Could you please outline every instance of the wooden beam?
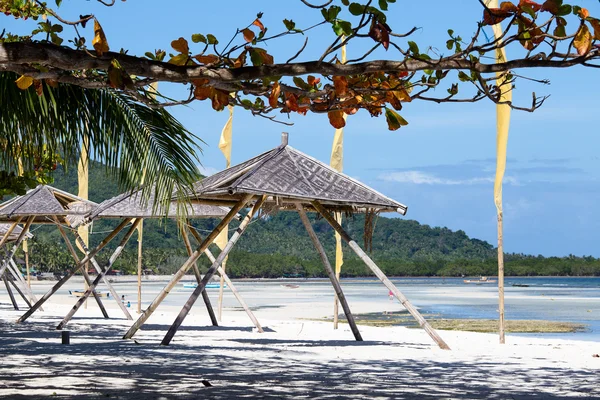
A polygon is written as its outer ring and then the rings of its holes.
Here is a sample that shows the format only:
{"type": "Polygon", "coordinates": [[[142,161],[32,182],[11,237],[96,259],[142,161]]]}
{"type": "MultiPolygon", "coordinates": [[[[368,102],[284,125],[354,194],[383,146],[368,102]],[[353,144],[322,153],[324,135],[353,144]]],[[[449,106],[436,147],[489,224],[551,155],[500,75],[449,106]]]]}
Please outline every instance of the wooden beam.
{"type": "Polygon", "coordinates": [[[363,340],[359,331],[344,294],[338,279],[336,278],[335,273],[329,261],[324,249],[313,228],[304,210],[303,206],[298,202],[296,206],[302,222],[312,241],[322,261],[328,276],[334,288],[337,297],[341,304],[353,334],[357,341],[361,341],[363,340]]]}
{"type": "Polygon", "coordinates": [[[8,279],[6,277],[4,273],[2,276],[2,279],[6,287],[6,289],[14,309],[18,311],[19,309],[18,303],[17,303],[13,293],[9,285],[8,279]]]}
{"type": "MultiPolygon", "coordinates": [[[[79,258],[76,251],[70,241],[64,229],[57,218],[55,216],[54,219],[55,223],[70,253],[76,264],[79,264],[79,258]]],[[[103,303],[95,290],[94,289],[93,295],[104,317],[105,318],[109,318],[107,311],[104,306],[103,303]]],[[[91,284],[91,280],[86,270],[88,265],[85,265],[82,269],[82,274],[88,286],[91,284]]]]}
{"type": "MultiPolygon", "coordinates": [[[[211,322],[213,326],[219,326],[218,322],[211,304],[210,299],[205,289],[202,293],[203,300],[206,306],[211,322]]],[[[189,257],[192,255],[193,251],[187,232],[184,225],[180,223],[180,231],[189,257]]],[[[198,284],[201,282],[202,278],[196,262],[193,265],[193,270],[198,284]]]]}
{"type": "MultiPolygon", "coordinates": [[[[260,334],[264,332],[258,320],[250,309],[245,302],[233,283],[222,268],[223,267],[219,267],[217,271],[221,276],[224,280],[236,298],[239,303],[245,311],[257,329],[260,334]]],[[[188,225],[188,229],[199,243],[201,243],[202,239],[198,232],[190,225],[188,225]]],[[[216,259],[210,250],[206,248],[205,252],[211,263],[215,263],[216,259]]]]}
{"type": "MultiPolygon", "coordinates": [[[[31,304],[24,293],[18,286],[14,280],[9,280],[11,279],[6,278],[7,280],[15,289],[21,297],[24,300],[28,307],[31,307],[31,304]]],[[[6,273],[5,276],[6,277],[6,273]]]]}
{"type": "Polygon", "coordinates": [[[128,223],[130,221],[125,220],[118,226],[97,246],[88,253],[73,269],[69,271],[37,302],[22,316],[15,322],[19,323],[23,322],[28,318],[46,301],[76,273],[80,269],[88,262],[114,238],[128,223]]]}
{"type": "Polygon", "coordinates": [[[222,231],[237,214],[252,199],[253,195],[245,195],[229,212],[199,246],[172,278],[170,282],[164,287],[158,295],[126,333],[123,338],[126,339],[131,339],[140,328],[156,309],[168,294],[183,277],[192,265],[215,239],[217,235],[222,231]]]}
{"type": "Polygon", "coordinates": [[[30,298],[30,301],[26,301],[29,307],[31,306],[31,301],[37,301],[37,299],[31,290],[25,279],[19,270],[18,266],[15,264],[13,259],[9,259],[8,269],[18,282],[22,285],[24,290],[30,298]]]}
{"type": "MultiPolygon", "coordinates": [[[[168,345],[177,331],[179,327],[188,314],[191,308],[201,293],[205,288],[206,285],[232,248],[243,233],[255,214],[256,214],[262,205],[266,197],[267,196],[262,196],[254,205],[251,210],[242,221],[239,226],[217,258],[213,263],[184,306],[178,315],[163,339],[160,345],[168,345]]],[[[214,231],[204,240],[206,241],[215,231],[214,231]]],[[[214,241],[214,237],[210,242],[214,241]]],[[[220,222],[223,223],[225,219],[220,222]]]]}
{"type": "Polygon", "coordinates": [[[441,349],[449,350],[450,348],[422,316],[418,311],[389,279],[373,261],[348,234],[337,222],[329,212],[317,201],[312,201],[313,206],[328,222],[340,235],[348,244],[349,246],[374,273],[383,283],[396,297],[415,319],[419,324],[429,335],[441,349]]]}
{"type": "Polygon", "coordinates": [[[140,223],[138,230],[138,248],[137,271],[137,284],[138,288],[137,293],[137,313],[140,314],[141,312],[141,307],[142,285],[142,261],[143,239],[143,219],[140,223]]]}
{"type": "Polygon", "coordinates": [[[22,215],[21,217],[18,217],[16,221],[11,224],[11,225],[5,234],[0,241],[0,248],[7,242],[10,237],[11,234],[21,221],[23,219],[22,215]]]}
{"type": "MultiPolygon", "coordinates": [[[[109,260],[105,268],[102,268],[98,275],[90,285],[88,289],[84,292],[83,296],[79,298],[77,302],[55,329],[59,330],[63,329],[78,310],[84,303],[91,293],[106,274],[110,271],[116,260],[137,228],[142,219],[136,219],[109,259],[109,260]]],[[[122,304],[119,297],[118,299],[120,304],[122,304]]]]}
{"type": "Polygon", "coordinates": [[[6,258],[4,259],[0,268],[0,276],[2,276],[7,268],[9,263],[9,260],[13,258],[18,248],[21,244],[25,237],[35,217],[31,216],[27,219],[26,223],[17,239],[14,244],[11,250],[8,254],[6,258]]]}

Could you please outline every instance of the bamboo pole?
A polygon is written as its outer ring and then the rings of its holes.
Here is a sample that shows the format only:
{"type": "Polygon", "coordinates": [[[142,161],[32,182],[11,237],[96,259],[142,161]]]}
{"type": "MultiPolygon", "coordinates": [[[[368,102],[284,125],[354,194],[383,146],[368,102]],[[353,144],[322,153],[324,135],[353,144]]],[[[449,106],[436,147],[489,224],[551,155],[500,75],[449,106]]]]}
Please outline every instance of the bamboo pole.
{"type": "Polygon", "coordinates": [[[229,212],[199,246],[172,278],[170,282],[165,286],[153,301],[126,333],[123,338],[126,339],[131,339],[140,328],[156,309],[176,284],[180,281],[191,266],[214,240],[221,230],[223,230],[242,208],[244,208],[253,195],[245,195],[229,212]]]}
{"type": "MultiPolygon", "coordinates": [[[[202,293],[203,300],[206,306],[211,322],[213,326],[219,326],[219,325],[206,290],[203,290],[202,293]]],[[[180,223],[180,229],[188,255],[188,257],[192,255],[193,251],[187,232],[184,226],[180,223]]],[[[192,267],[198,284],[202,281],[202,277],[199,270],[196,262],[195,261],[192,267]]]]}
{"type": "Polygon", "coordinates": [[[319,255],[336,293],[336,298],[340,301],[348,322],[356,341],[361,341],[363,340],[357,326],[346,299],[338,279],[336,278],[335,273],[329,261],[325,251],[314,230],[302,205],[297,202],[296,207],[297,209],[303,224],[313,243],[319,255]]]}
{"type": "Polygon", "coordinates": [[[27,220],[25,225],[22,230],[11,250],[3,261],[2,263],[2,267],[0,267],[0,276],[2,276],[7,268],[10,260],[13,258],[18,248],[21,244],[25,237],[35,217],[30,215],[27,220]]]}
{"type": "MultiPolygon", "coordinates": [[[[233,283],[225,272],[222,267],[218,267],[217,271],[224,279],[225,282],[228,286],[236,298],[239,303],[245,311],[257,329],[260,334],[264,332],[258,320],[250,309],[245,302],[233,283]]],[[[188,226],[189,230],[198,242],[201,243],[202,239],[198,233],[192,226],[188,226]]],[[[217,260],[208,248],[204,251],[212,264],[217,260]]]]}
{"type": "MultiPolygon", "coordinates": [[[[79,258],[75,249],[71,243],[64,229],[58,220],[58,218],[54,217],[55,224],[57,227],[70,253],[76,264],[79,264],[79,258]]],[[[94,289],[93,294],[94,298],[100,309],[104,317],[105,318],[109,318],[107,311],[104,306],[103,303],[95,290],[94,289]]],[[[85,281],[88,285],[88,288],[91,281],[87,269],[88,263],[82,269],[82,275],[85,281]]]]}
{"type": "Polygon", "coordinates": [[[138,288],[137,295],[137,313],[140,314],[141,312],[141,306],[142,284],[142,261],[143,239],[143,219],[140,223],[138,230],[138,248],[137,271],[138,277],[137,284],[138,288]]]}
{"type": "MultiPolygon", "coordinates": [[[[224,288],[225,281],[224,280],[224,276],[222,273],[220,276],[220,281],[218,297],[218,320],[221,321],[222,319],[223,302],[224,288]]],[[[223,265],[219,268],[221,268],[223,272],[225,272],[226,266],[226,260],[224,260],[223,265]]]]}
{"type": "Polygon", "coordinates": [[[18,267],[15,263],[13,259],[9,259],[8,269],[11,273],[23,287],[24,290],[29,297],[29,301],[26,301],[30,307],[31,301],[37,301],[37,300],[31,289],[25,280],[18,267]]]}
{"type": "Polygon", "coordinates": [[[503,246],[503,215],[501,211],[498,214],[498,280],[499,302],[499,338],[500,344],[505,344],[505,321],[504,288],[504,269],[503,246]]]}
{"type": "Polygon", "coordinates": [[[18,286],[15,281],[7,278],[7,280],[15,289],[21,297],[24,300],[28,307],[31,307],[31,303],[30,302],[27,298],[25,294],[23,292],[18,286]]]}
{"type": "MultiPolygon", "coordinates": [[[[133,320],[133,319],[126,307],[121,300],[120,296],[116,291],[113,286],[110,282],[102,272],[103,270],[94,257],[90,257],[90,261],[103,281],[106,286],[113,297],[114,300],[122,311],[125,316],[128,320],[133,320]]],[[[74,235],[76,239],[80,246],[84,249],[86,253],[90,251],[87,246],[77,231],[74,231],[74,235]]],[[[130,231],[126,234],[127,240],[131,236],[130,231]]],[[[135,220],[133,220],[133,224],[137,226],[135,220]]],[[[119,249],[119,247],[116,248],[119,249]]]]}
{"type": "MultiPolygon", "coordinates": [[[[31,291],[31,278],[29,260],[29,250],[25,251],[24,250],[26,270],[27,278],[27,285],[31,291]]],[[[32,296],[31,301],[38,301],[33,297],[32,296]]]]}
{"type": "MultiPolygon", "coordinates": [[[[136,219],[111,256],[105,268],[101,268],[101,270],[85,292],[82,297],[81,296],[73,307],[56,328],[58,330],[62,330],[78,310],[85,302],[89,295],[93,292],[100,281],[109,272],[130,238],[137,228],[142,219],[136,219]]],[[[118,298],[120,304],[123,304],[118,298]]]]}
{"type": "Polygon", "coordinates": [[[389,279],[373,261],[348,234],[337,222],[325,208],[317,201],[312,201],[313,206],[329,223],[340,235],[343,240],[347,242],[349,246],[374,273],[382,282],[395,296],[420,325],[438,345],[442,349],[449,350],[450,348],[422,316],[418,311],[389,279]]]}
{"type": "Polygon", "coordinates": [[[114,229],[104,240],[93,249],[85,255],[83,259],[72,269],[66,273],[64,277],[59,280],[51,289],[22,316],[15,322],[19,323],[23,322],[28,318],[61,287],[80,269],[92,258],[108,244],[128,223],[128,220],[125,220],[114,229]]]}
{"type": "Polygon", "coordinates": [[[7,242],[11,234],[14,230],[19,224],[23,218],[22,216],[21,216],[17,218],[17,219],[9,228],[5,234],[0,241],[0,248],[7,242]]]}
{"type": "Polygon", "coordinates": [[[8,280],[5,275],[4,273],[2,276],[2,279],[6,287],[9,297],[14,308],[14,309],[18,311],[19,309],[18,303],[17,303],[13,293],[9,285],[8,280]]]}
{"type": "MultiPolygon", "coordinates": [[[[225,247],[207,271],[203,279],[198,285],[178,315],[166,334],[161,343],[161,345],[168,345],[177,331],[181,324],[188,314],[198,297],[205,288],[206,285],[220,265],[227,256],[254,216],[261,207],[267,196],[262,196],[254,205],[249,213],[246,215],[238,228],[231,237],[225,247]]],[[[210,236],[205,239],[205,242],[210,236]]],[[[223,223],[225,219],[220,222],[223,223]]]]}
{"type": "MultiPolygon", "coordinates": [[[[338,269],[338,262],[337,258],[342,254],[341,249],[341,238],[339,234],[335,231],[336,249],[336,260],[335,277],[339,283],[341,271],[341,264],[338,269]],[[340,249],[338,255],[338,245],[340,249]]],[[[339,309],[339,300],[337,294],[334,297],[334,304],[333,325],[334,329],[338,329],[339,309]]],[[[342,220],[342,216],[341,212],[336,212],[335,217],[341,227],[342,220]]],[[[343,115],[346,117],[346,114],[343,115]]]]}

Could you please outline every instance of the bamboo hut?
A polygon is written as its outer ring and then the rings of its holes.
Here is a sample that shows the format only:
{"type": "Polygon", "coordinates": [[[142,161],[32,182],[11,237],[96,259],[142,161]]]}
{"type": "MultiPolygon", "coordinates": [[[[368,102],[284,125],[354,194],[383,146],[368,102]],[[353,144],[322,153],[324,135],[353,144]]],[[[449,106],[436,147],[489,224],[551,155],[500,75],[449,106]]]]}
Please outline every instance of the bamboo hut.
{"type": "MultiPolygon", "coordinates": [[[[78,271],[81,272],[87,284],[92,283],[85,266],[90,261],[99,274],[102,269],[94,257],[114,236],[109,236],[102,241],[100,245],[87,254],[80,260],[75,249],[66,232],[71,231],[78,244],[84,245],[83,241],[71,224],[71,219],[77,219],[90,212],[97,204],[53,187],[46,185],[40,185],[21,196],[16,197],[3,204],[0,208],[0,222],[8,222],[12,223],[11,227],[16,227],[20,224],[24,223],[22,234],[17,240],[15,245],[3,262],[0,272],[1,274],[14,256],[16,249],[32,224],[47,224],[56,226],[60,233],[75,263],[75,267],[68,271],[63,278],[56,283],[53,288],[38,300],[34,299],[35,303],[31,305],[30,309],[16,321],[23,322],[34,312],[78,271]]],[[[118,294],[108,280],[104,278],[104,282],[126,317],[132,319],[126,308],[120,303],[118,294]]],[[[108,314],[100,298],[94,289],[93,295],[104,317],[108,319],[108,314]]]]}
{"type": "MultiPolygon", "coordinates": [[[[131,227],[111,257],[107,266],[91,284],[89,288],[77,302],[57,327],[57,329],[61,329],[67,324],[96,286],[100,279],[109,271],[134,231],[138,228],[144,219],[158,219],[175,218],[179,219],[179,226],[188,254],[192,254],[192,247],[189,240],[188,231],[197,239],[201,240],[200,236],[190,223],[188,219],[211,218],[222,218],[230,212],[227,207],[198,204],[184,203],[168,200],[167,202],[157,201],[154,190],[151,187],[148,196],[144,197],[142,189],[122,194],[111,199],[106,200],[95,207],[86,215],[75,222],[76,224],[89,223],[98,219],[121,219],[125,223],[131,222],[131,227]]],[[[228,285],[258,330],[262,332],[262,328],[237,291],[234,285],[219,266],[218,272],[222,274],[228,285]]],[[[203,290],[202,295],[212,322],[214,326],[218,324],[207,293],[203,290]]],[[[138,254],[138,288],[141,289],[141,250],[138,254]]],[[[193,265],[194,274],[199,285],[202,278],[196,264],[193,265]]],[[[205,253],[213,263],[215,258],[207,248],[205,253]]],[[[138,292],[138,302],[141,302],[141,292],[138,292]]]]}
{"type": "Polygon", "coordinates": [[[444,349],[450,348],[409,301],[385,275],[373,261],[335,220],[331,213],[337,211],[355,213],[397,212],[404,215],[407,210],[406,206],[393,200],[321,162],[289,146],[287,133],[283,133],[281,146],[209,177],[197,183],[189,194],[190,200],[198,203],[231,206],[231,211],[221,222],[202,242],[198,248],[128,331],[123,338],[131,338],[149,317],[195,261],[240,209],[251,206],[251,210],[242,221],[239,227],[190,297],[162,341],[162,345],[168,345],[208,281],[243,233],[252,219],[261,208],[285,210],[297,211],[320,256],[356,340],[363,340],[326,254],[307,217],[306,212],[318,212],[341,236],[383,283],[400,301],[439,346],[444,349]]]}

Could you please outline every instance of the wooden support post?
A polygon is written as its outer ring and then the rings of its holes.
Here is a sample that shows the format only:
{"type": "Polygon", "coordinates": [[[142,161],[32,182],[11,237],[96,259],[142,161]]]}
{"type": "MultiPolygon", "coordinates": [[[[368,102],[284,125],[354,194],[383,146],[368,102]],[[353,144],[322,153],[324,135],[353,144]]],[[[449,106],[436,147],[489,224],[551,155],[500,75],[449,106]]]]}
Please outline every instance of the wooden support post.
{"type": "Polygon", "coordinates": [[[26,296],[22,290],[18,287],[17,283],[13,280],[6,278],[7,280],[14,288],[21,297],[24,300],[28,307],[31,307],[31,303],[26,296]]]}
{"type": "Polygon", "coordinates": [[[7,268],[10,260],[13,258],[18,248],[21,244],[25,237],[35,217],[31,216],[27,219],[26,223],[17,239],[14,244],[11,250],[3,261],[0,270],[0,276],[2,276],[7,268]]]}
{"type": "MultiPolygon", "coordinates": [[[[116,260],[121,253],[126,244],[137,228],[142,219],[136,219],[109,259],[109,260],[105,268],[102,268],[98,275],[90,285],[83,295],[83,296],[79,298],[77,302],[61,322],[55,329],[59,330],[63,329],[78,310],[84,303],[103,277],[110,271],[116,260]]],[[[118,299],[120,304],[123,303],[118,299]]]]}
{"type": "MultiPolygon", "coordinates": [[[[263,333],[264,332],[259,322],[255,316],[245,302],[237,290],[233,283],[229,278],[221,266],[217,270],[234,295],[253,323],[259,333],[263,333]]],[[[198,232],[191,226],[189,226],[188,229],[199,243],[201,243],[202,239],[198,232]]],[[[211,263],[215,263],[216,259],[210,250],[206,248],[205,253],[211,263]]]]}
{"type": "Polygon", "coordinates": [[[18,217],[16,221],[11,225],[5,234],[0,241],[0,248],[5,244],[6,244],[9,239],[11,234],[14,230],[19,224],[23,218],[22,216],[18,217]]]}
{"type": "Polygon", "coordinates": [[[138,228],[138,248],[137,271],[137,284],[138,288],[137,293],[137,313],[140,314],[141,312],[141,306],[142,284],[142,261],[143,239],[143,219],[138,228]]]}
{"type": "MultiPolygon", "coordinates": [[[[211,304],[210,299],[205,289],[202,293],[203,300],[206,306],[211,322],[213,326],[219,326],[218,322],[211,304]]],[[[184,225],[180,223],[180,229],[182,237],[184,241],[185,246],[188,253],[188,257],[192,255],[193,251],[187,232],[184,225]]],[[[199,270],[196,261],[192,266],[196,279],[197,283],[200,284],[202,277],[199,270]]]]}
{"type": "MultiPolygon", "coordinates": [[[[76,264],[79,264],[79,258],[75,249],[71,243],[64,229],[58,220],[58,218],[54,217],[54,221],[70,253],[76,264]]],[[[100,298],[94,289],[93,295],[105,319],[106,318],[110,318],[100,298]]],[[[82,271],[82,275],[88,286],[91,282],[87,269],[88,264],[86,263],[81,270],[82,271]]]]}
{"type": "Polygon", "coordinates": [[[30,288],[18,267],[15,263],[13,259],[9,259],[8,269],[18,282],[22,284],[25,292],[29,297],[29,301],[26,301],[30,307],[32,301],[37,301],[37,299],[33,293],[30,288]]]}
{"type": "Polygon", "coordinates": [[[373,261],[348,234],[337,222],[325,208],[317,201],[312,201],[313,206],[341,236],[343,240],[347,242],[349,246],[375,274],[383,283],[395,296],[420,325],[436,343],[442,349],[449,350],[450,348],[422,316],[418,311],[389,279],[373,261]]]}
{"type": "Polygon", "coordinates": [[[498,254],[498,283],[499,305],[499,344],[505,344],[505,326],[504,283],[504,274],[503,241],[503,216],[502,212],[498,212],[498,249],[497,247],[498,254]]]}
{"type": "Polygon", "coordinates": [[[71,270],[66,273],[64,277],[59,280],[51,289],[22,316],[15,322],[19,323],[23,322],[28,318],[45,302],[57,291],[80,269],[112,240],[124,227],[128,224],[129,220],[124,220],[120,225],[115,228],[100,244],[93,249],[71,270]]]}
{"type": "Polygon", "coordinates": [[[18,311],[19,309],[18,303],[17,303],[13,293],[9,285],[9,283],[7,278],[4,273],[2,276],[2,279],[6,287],[6,289],[14,309],[18,311]]]}
{"type": "MultiPolygon", "coordinates": [[[[27,285],[30,290],[31,290],[31,274],[29,260],[29,250],[25,251],[24,250],[25,259],[26,273],[27,285]]],[[[35,302],[36,301],[37,301],[34,296],[30,299],[35,302]]],[[[29,249],[29,246],[27,246],[27,249],[29,249]]]]}
{"type": "MultiPolygon", "coordinates": [[[[93,256],[90,261],[98,273],[97,279],[101,279],[108,288],[113,298],[128,320],[133,320],[133,319],[124,303],[121,300],[121,298],[107,278],[105,269],[100,266],[93,256]]],[[[124,248],[126,244],[137,228],[138,224],[141,219],[131,219],[132,225],[111,256],[107,268],[110,269],[124,248]]],[[[87,252],[89,252],[87,246],[79,234],[75,230],[74,235],[79,245],[87,252]]],[[[83,297],[87,298],[89,295],[83,297]]]]}
{"type": "Polygon", "coordinates": [[[163,339],[160,345],[168,345],[171,341],[181,324],[188,314],[191,308],[201,293],[205,288],[206,285],[233,247],[239,238],[243,233],[255,214],[256,214],[264,202],[267,196],[262,196],[254,205],[249,213],[246,215],[238,228],[232,236],[225,247],[213,263],[184,306],[178,315],[163,339]]]}
{"type": "Polygon", "coordinates": [[[244,208],[253,195],[246,195],[238,202],[199,246],[172,278],[170,282],[165,286],[153,301],[126,333],[123,338],[126,339],[131,339],[135,334],[156,309],[173,288],[183,277],[192,265],[208,247],[214,240],[221,230],[223,230],[242,208],[244,208]]]}
{"type": "Polygon", "coordinates": [[[363,340],[359,331],[344,294],[340,284],[330,263],[324,249],[315,232],[302,205],[297,203],[296,206],[302,222],[314,245],[322,261],[328,276],[334,288],[337,298],[340,302],[344,311],[347,320],[354,336],[357,341],[361,341],[363,340]]]}

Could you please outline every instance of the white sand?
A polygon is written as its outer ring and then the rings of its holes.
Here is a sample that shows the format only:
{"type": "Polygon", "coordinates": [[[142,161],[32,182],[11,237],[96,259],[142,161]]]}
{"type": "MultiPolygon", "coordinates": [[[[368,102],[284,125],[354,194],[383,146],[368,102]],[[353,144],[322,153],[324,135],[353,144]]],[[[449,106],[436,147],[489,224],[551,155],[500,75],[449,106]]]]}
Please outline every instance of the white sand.
{"type": "MultiPolygon", "coordinates": [[[[295,306],[259,309],[256,313],[267,332],[260,334],[254,331],[243,313],[226,308],[222,327],[212,327],[201,304],[197,304],[169,347],[158,346],[179,308],[162,305],[132,342],[120,339],[132,322],[122,319],[103,320],[96,306],[80,311],[70,323],[71,345],[60,345],[60,332],[53,330],[75,300],[66,296],[53,297],[42,312],[37,312],[27,322],[17,325],[13,322],[23,313],[11,310],[3,296],[0,301],[0,398],[111,398],[134,399],[271,397],[276,398],[390,398],[411,399],[444,398],[479,399],[489,398],[510,399],[600,398],[600,359],[591,356],[600,352],[599,343],[508,336],[506,346],[497,344],[497,335],[462,332],[439,331],[453,351],[438,350],[424,331],[399,327],[360,327],[365,342],[355,342],[347,325],[334,332],[330,323],[301,320],[297,318],[321,318],[331,309],[331,301],[299,297],[295,306]],[[208,380],[213,387],[204,387],[202,380],[208,380]]],[[[352,306],[355,313],[382,309],[380,300],[352,306]]],[[[120,317],[113,302],[106,302],[110,315],[120,317]]],[[[278,296],[289,297],[289,289],[269,294],[274,301],[278,296]]],[[[390,302],[387,308],[399,309],[399,305],[390,302]]]]}

